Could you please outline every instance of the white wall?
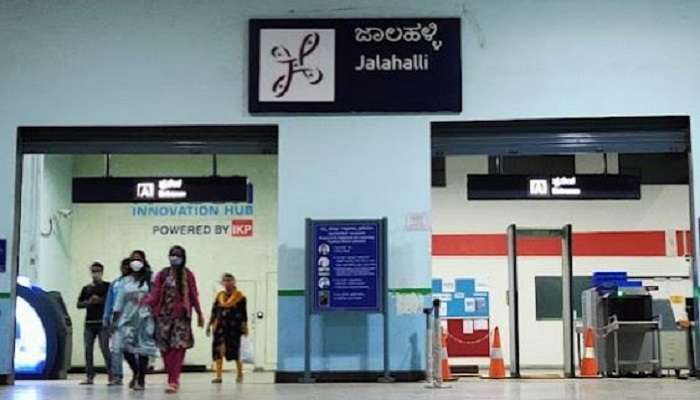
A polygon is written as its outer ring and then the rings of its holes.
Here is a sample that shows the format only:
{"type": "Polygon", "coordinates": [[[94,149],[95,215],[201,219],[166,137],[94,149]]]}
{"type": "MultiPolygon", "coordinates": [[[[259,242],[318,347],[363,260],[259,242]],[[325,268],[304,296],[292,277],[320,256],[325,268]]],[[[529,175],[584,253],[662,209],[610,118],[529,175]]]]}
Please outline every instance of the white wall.
{"type": "MultiPolygon", "coordinates": [[[[675,230],[687,230],[689,226],[689,202],[688,187],[683,185],[664,185],[642,186],[641,201],[468,201],[466,195],[466,175],[488,173],[488,156],[464,156],[446,158],[447,188],[432,188],[432,212],[433,234],[463,233],[504,234],[507,226],[513,223],[526,227],[560,227],[566,224],[572,224],[574,232],[635,231],[655,230],[668,231],[670,236],[675,236],[675,230]]],[[[519,262],[519,274],[521,337],[521,361],[523,365],[553,366],[563,364],[563,338],[561,321],[537,321],[535,314],[535,275],[561,276],[561,259],[557,257],[520,257],[519,262]]],[[[433,256],[433,277],[442,279],[473,278],[482,284],[488,285],[491,303],[490,326],[500,326],[507,361],[509,352],[507,292],[508,288],[507,257],[459,256],[433,256]]],[[[668,257],[574,257],[574,275],[590,275],[596,271],[627,271],[630,276],[690,276],[690,260],[675,256],[675,243],[668,243],[668,257]]],[[[657,296],[675,294],[687,296],[693,295],[690,281],[684,280],[679,283],[662,280],[654,283],[663,287],[657,296]]],[[[591,156],[577,157],[577,166],[587,162],[591,172],[596,172],[591,156]]],[[[486,359],[455,360],[462,363],[487,363],[486,359]]]]}
{"type": "Polygon", "coordinates": [[[73,157],[61,155],[32,155],[25,157],[23,172],[23,190],[22,215],[22,249],[19,274],[30,279],[34,283],[47,290],[65,293],[71,288],[70,281],[72,270],[71,246],[72,224],[71,218],[60,211],[72,210],[71,193],[73,170],[73,157]]]}
{"type": "Polygon", "coordinates": [[[33,281],[37,280],[39,261],[40,223],[39,225],[40,213],[40,201],[41,197],[40,192],[43,185],[42,177],[43,171],[43,161],[44,159],[42,155],[28,155],[23,158],[22,175],[21,195],[24,200],[21,205],[20,254],[22,255],[19,260],[19,274],[33,281]]]}
{"type": "MultiPolygon", "coordinates": [[[[40,242],[39,265],[36,283],[48,290],[55,290],[64,292],[68,289],[72,274],[71,240],[72,234],[72,221],[70,217],[66,218],[59,211],[72,210],[72,201],[71,197],[73,162],[72,156],[56,155],[44,156],[43,183],[42,189],[39,226],[44,233],[48,233],[50,229],[49,219],[53,219],[53,229],[49,237],[42,235],[40,242]]],[[[67,305],[71,306],[70,302],[66,299],[67,305]]]]}

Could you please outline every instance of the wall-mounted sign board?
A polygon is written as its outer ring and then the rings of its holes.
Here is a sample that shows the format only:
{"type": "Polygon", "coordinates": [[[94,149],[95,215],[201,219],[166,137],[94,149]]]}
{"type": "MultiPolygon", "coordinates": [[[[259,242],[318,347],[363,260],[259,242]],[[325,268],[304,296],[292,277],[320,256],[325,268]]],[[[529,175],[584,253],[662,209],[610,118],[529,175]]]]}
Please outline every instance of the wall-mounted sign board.
{"type": "Polygon", "coordinates": [[[234,176],[236,177],[190,177],[186,178],[174,177],[137,177],[99,178],[73,178],[72,197],[73,203],[168,203],[191,202],[251,202],[252,192],[252,186],[248,184],[247,177],[234,176]]]}
{"type": "Polygon", "coordinates": [[[600,175],[544,176],[512,175],[480,175],[468,174],[467,179],[467,200],[637,200],[641,199],[640,181],[638,177],[625,175],[600,175]]]}
{"type": "Polygon", "coordinates": [[[461,46],[460,18],[392,18],[388,19],[251,19],[249,26],[249,112],[254,113],[339,113],[362,112],[461,112],[462,106],[461,46]]]}
{"type": "Polygon", "coordinates": [[[7,241],[4,239],[0,239],[0,273],[4,273],[6,272],[7,264],[7,241]]]}
{"type": "Polygon", "coordinates": [[[341,311],[354,311],[381,312],[383,307],[384,281],[385,234],[382,220],[346,220],[330,221],[310,220],[310,237],[308,243],[310,278],[308,285],[312,288],[311,311],[316,312],[341,311]]]}
{"type": "Polygon", "coordinates": [[[469,278],[462,278],[453,280],[433,279],[432,284],[433,298],[437,298],[441,300],[441,305],[440,316],[444,318],[475,318],[480,317],[485,318],[489,318],[489,295],[488,291],[480,290],[476,290],[476,280],[469,278]]]}

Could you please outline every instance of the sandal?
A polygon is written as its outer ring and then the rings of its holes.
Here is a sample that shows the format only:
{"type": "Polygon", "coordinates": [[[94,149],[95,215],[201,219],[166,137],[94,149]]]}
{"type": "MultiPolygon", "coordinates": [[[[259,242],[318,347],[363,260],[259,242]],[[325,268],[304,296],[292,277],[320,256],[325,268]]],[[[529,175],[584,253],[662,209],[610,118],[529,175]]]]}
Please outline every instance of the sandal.
{"type": "Polygon", "coordinates": [[[178,389],[178,386],[173,384],[171,384],[165,389],[165,393],[170,394],[172,394],[177,393],[178,389]]]}

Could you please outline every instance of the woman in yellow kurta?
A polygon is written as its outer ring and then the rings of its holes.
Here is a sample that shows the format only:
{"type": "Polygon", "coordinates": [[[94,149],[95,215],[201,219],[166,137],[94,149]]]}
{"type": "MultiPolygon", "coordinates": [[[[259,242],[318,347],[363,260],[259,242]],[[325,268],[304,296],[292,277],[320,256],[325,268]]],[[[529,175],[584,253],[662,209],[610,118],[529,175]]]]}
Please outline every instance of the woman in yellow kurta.
{"type": "Polygon", "coordinates": [[[213,329],[213,336],[212,357],[214,362],[216,375],[212,383],[222,383],[223,360],[236,361],[237,369],[237,382],[242,382],[243,377],[239,351],[240,347],[241,335],[248,336],[246,299],[243,293],[237,289],[235,277],[231,274],[227,273],[222,276],[222,283],[224,290],[218,293],[212,307],[211,315],[207,330],[207,336],[211,335],[213,329]]]}

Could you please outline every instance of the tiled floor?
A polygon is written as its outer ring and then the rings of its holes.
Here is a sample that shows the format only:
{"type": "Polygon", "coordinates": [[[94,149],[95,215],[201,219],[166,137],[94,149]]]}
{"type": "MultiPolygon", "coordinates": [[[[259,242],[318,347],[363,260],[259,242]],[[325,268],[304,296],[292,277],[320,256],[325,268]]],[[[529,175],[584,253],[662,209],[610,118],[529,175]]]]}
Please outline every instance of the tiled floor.
{"type": "Polygon", "coordinates": [[[666,379],[548,380],[493,381],[476,379],[464,379],[455,383],[449,389],[431,390],[418,383],[386,384],[319,384],[315,385],[285,384],[271,384],[271,374],[250,374],[244,384],[238,386],[230,380],[217,387],[209,383],[211,376],[207,374],[189,374],[184,376],[181,393],[174,395],[164,395],[163,375],[149,376],[149,385],[145,392],[134,393],[125,388],[107,388],[102,381],[91,387],[77,385],[79,377],[71,377],[75,380],[47,382],[19,382],[14,387],[0,387],[0,399],[33,400],[55,400],[160,399],[206,400],[211,399],[262,400],[363,400],[468,399],[490,400],[500,399],[545,400],[552,399],[629,400],[649,399],[700,400],[700,380],[682,381],[670,378],[666,379]]]}

